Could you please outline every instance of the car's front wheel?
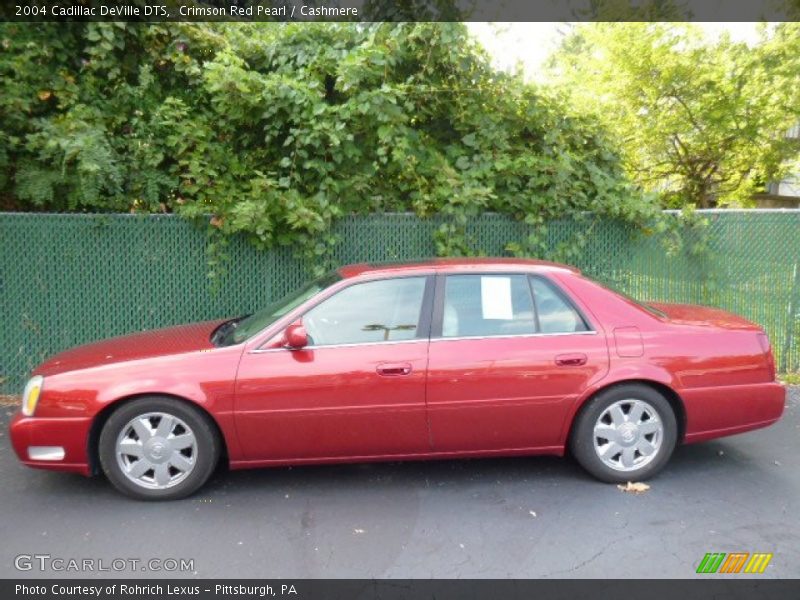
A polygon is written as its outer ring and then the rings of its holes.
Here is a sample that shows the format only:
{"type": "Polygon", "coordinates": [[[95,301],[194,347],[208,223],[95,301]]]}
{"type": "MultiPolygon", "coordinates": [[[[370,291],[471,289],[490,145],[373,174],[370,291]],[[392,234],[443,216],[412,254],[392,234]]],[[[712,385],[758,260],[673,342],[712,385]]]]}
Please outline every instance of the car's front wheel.
{"type": "Polygon", "coordinates": [[[662,469],[669,459],[676,445],[678,429],[675,414],[668,400],[654,388],[640,384],[627,384],[608,389],[600,393],[587,404],[579,415],[571,436],[571,449],[574,456],[585,469],[602,481],[613,482],[639,481],[652,477],[662,469]]]}
{"type": "Polygon", "coordinates": [[[102,428],[99,440],[98,454],[103,471],[114,486],[122,492],[137,499],[152,500],[178,499],[192,494],[206,482],[216,466],[220,451],[220,442],[213,426],[205,415],[187,403],[171,398],[150,397],[129,401],[112,413],[102,428]]]}

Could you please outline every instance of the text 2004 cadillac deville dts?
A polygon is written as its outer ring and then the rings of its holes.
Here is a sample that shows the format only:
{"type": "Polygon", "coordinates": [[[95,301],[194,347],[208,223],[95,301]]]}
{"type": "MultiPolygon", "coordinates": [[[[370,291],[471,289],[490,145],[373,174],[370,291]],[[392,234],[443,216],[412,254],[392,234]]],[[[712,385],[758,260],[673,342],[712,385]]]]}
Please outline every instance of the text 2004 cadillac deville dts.
{"type": "Polygon", "coordinates": [[[58,354],[38,367],[25,389],[22,409],[10,426],[14,449],[25,465],[90,474],[102,471],[119,490],[141,499],[183,498],[203,485],[221,458],[232,468],[339,462],[571,453],[594,477],[610,482],[646,479],[664,467],[677,443],[691,443],[767,426],[781,417],[786,389],[776,381],[772,351],[763,329],[733,314],[700,306],[637,303],[597,284],[570,267],[530,260],[464,259],[389,265],[352,265],[339,269],[250,316],[141,333],[90,344],[58,354]]]}

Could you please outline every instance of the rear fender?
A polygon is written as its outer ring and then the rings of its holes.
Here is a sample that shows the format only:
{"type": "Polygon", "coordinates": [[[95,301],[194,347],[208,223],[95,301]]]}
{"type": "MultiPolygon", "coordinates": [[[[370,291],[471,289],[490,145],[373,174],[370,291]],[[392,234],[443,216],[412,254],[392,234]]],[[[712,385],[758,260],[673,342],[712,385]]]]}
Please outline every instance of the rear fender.
{"type": "Polygon", "coordinates": [[[614,368],[607,376],[589,386],[573,403],[567,411],[559,438],[562,445],[566,448],[570,432],[575,419],[582,407],[599,392],[613,386],[628,383],[654,383],[670,389],[676,398],[681,399],[676,390],[675,379],[668,371],[653,365],[631,363],[614,368]]]}

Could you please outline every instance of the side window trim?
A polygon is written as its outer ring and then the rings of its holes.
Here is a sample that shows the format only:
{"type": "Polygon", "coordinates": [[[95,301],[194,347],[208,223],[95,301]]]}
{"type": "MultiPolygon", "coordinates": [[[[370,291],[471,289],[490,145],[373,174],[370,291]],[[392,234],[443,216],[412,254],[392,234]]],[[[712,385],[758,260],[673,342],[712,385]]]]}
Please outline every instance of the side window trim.
{"type": "Polygon", "coordinates": [[[429,340],[432,332],[436,279],[436,275],[425,275],[425,284],[418,323],[417,334],[414,340],[429,340]]]}
{"type": "Polygon", "coordinates": [[[433,309],[433,320],[430,333],[431,339],[442,338],[443,331],[444,311],[445,289],[445,282],[446,274],[438,273],[435,277],[435,291],[433,309]]]}
{"type": "Polygon", "coordinates": [[[533,286],[533,282],[536,278],[542,281],[553,290],[556,295],[570,308],[574,311],[579,318],[583,321],[586,330],[582,332],[564,332],[563,335],[586,333],[596,333],[596,329],[593,324],[586,316],[583,310],[581,310],[567,293],[562,288],[559,284],[548,277],[538,274],[530,274],[529,279],[537,322],[537,331],[541,331],[538,318],[538,306],[536,298],[536,294],[533,286]]]}
{"type": "Polygon", "coordinates": [[[536,298],[536,294],[534,289],[533,282],[534,276],[532,275],[527,276],[527,281],[532,301],[535,327],[536,334],[542,333],[539,316],[538,305],[536,298]]]}

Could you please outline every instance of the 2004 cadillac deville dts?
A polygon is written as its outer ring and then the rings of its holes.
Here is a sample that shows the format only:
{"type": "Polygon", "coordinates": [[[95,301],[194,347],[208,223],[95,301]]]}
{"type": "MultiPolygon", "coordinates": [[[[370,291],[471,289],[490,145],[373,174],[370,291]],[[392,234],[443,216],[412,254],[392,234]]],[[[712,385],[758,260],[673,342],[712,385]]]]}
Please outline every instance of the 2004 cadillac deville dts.
{"type": "Polygon", "coordinates": [[[337,270],[250,316],[134,334],[87,345],[56,355],[37,368],[25,389],[22,409],[10,426],[15,453],[28,466],[92,474],[102,471],[120,491],[141,499],[179,498],[193,493],[207,480],[221,457],[233,468],[336,462],[571,453],[594,477],[610,482],[646,479],[663,468],[677,444],[695,442],[764,427],[781,418],[786,389],[777,381],[768,338],[760,327],[725,311],[699,306],[639,303],[600,286],[570,267],[532,260],[464,259],[389,265],[352,265],[337,270]]]}

